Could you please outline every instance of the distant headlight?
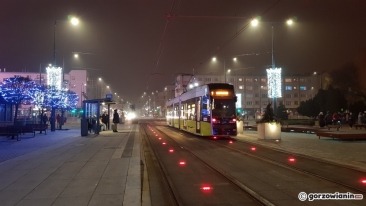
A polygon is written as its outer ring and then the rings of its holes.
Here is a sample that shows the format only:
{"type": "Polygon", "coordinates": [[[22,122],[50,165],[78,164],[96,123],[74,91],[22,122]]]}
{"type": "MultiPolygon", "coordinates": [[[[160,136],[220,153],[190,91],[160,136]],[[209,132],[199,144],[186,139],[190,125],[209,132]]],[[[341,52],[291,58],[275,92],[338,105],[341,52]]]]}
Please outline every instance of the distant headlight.
{"type": "Polygon", "coordinates": [[[129,120],[135,119],[136,118],[136,114],[132,112],[130,114],[129,112],[126,116],[126,119],[129,120]]]}

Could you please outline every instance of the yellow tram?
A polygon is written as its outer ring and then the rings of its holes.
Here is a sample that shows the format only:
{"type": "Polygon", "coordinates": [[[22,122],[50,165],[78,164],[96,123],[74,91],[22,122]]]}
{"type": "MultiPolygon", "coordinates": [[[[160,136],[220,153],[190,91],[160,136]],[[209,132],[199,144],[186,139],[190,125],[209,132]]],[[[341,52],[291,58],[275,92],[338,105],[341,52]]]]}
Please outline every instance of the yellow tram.
{"type": "Polygon", "coordinates": [[[221,83],[213,83],[194,88],[171,100],[166,103],[167,111],[167,125],[201,136],[233,136],[237,135],[236,116],[236,110],[235,105],[237,98],[236,98],[233,85],[221,83]]]}

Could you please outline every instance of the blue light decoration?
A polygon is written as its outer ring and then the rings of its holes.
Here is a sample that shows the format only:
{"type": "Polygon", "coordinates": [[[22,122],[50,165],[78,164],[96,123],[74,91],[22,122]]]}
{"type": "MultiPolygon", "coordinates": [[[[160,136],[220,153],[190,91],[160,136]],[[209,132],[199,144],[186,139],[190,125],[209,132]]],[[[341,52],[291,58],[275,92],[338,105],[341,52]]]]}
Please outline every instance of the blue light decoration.
{"type": "Polygon", "coordinates": [[[70,110],[75,109],[77,105],[79,98],[79,96],[73,91],[67,90],[65,95],[66,95],[65,103],[63,105],[63,109],[70,110]]]}
{"type": "Polygon", "coordinates": [[[18,76],[14,77],[5,79],[1,85],[0,86],[0,90],[1,94],[5,101],[14,105],[15,105],[15,112],[14,121],[15,123],[17,119],[18,109],[20,104],[24,104],[27,105],[31,104],[33,100],[30,94],[30,90],[36,86],[35,82],[30,80],[29,78],[18,76]]]}
{"type": "Polygon", "coordinates": [[[281,98],[282,96],[282,75],[281,77],[282,69],[280,68],[269,68],[271,69],[266,69],[268,82],[268,97],[271,98],[281,98]]]}
{"type": "Polygon", "coordinates": [[[59,89],[58,90],[56,86],[48,86],[44,101],[45,101],[45,105],[47,105],[47,107],[51,108],[51,131],[55,131],[55,117],[56,109],[61,109],[61,115],[63,119],[64,111],[69,110],[75,108],[77,104],[78,100],[78,95],[74,92],[64,88],[63,89],[59,89]]]}
{"type": "Polygon", "coordinates": [[[37,84],[38,85],[34,85],[34,87],[30,89],[29,95],[31,96],[32,100],[32,104],[35,105],[35,109],[42,109],[42,110],[48,106],[45,103],[45,97],[47,92],[47,88],[46,86],[37,84]]]}

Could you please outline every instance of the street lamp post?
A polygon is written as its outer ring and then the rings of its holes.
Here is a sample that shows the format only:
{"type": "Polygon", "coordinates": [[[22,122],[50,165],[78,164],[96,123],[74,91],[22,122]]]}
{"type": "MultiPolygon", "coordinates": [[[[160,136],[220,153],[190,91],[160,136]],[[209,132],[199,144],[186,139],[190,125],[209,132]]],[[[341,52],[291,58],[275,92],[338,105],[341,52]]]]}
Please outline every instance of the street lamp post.
{"type": "MultiPolygon", "coordinates": [[[[226,60],[227,59],[223,58],[223,69],[224,83],[228,82],[227,81],[227,73],[230,73],[231,71],[230,69],[226,69],[226,60]]],[[[216,62],[217,60],[217,58],[216,57],[212,57],[212,62],[216,62]]],[[[235,62],[237,61],[237,59],[235,56],[232,60],[235,62]]]]}
{"type": "MultiPolygon", "coordinates": [[[[53,42],[54,40],[53,45],[53,63],[55,66],[57,62],[56,61],[56,29],[58,20],[55,20],[54,23],[54,37],[53,42]]],[[[70,19],[70,23],[74,26],[77,26],[79,23],[79,19],[75,17],[71,17],[70,19]]]]}
{"type": "MultiPolygon", "coordinates": [[[[272,23],[271,30],[271,68],[267,69],[268,83],[273,85],[268,85],[268,89],[269,93],[271,90],[272,93],[268,95],[273,97],[273,105],[274,113],[276,113],[276,101],[278,97],[282,97],[281,90],[282,90],[281,85],[281,68],[276,68],[275,64],[274,49],[274,26],[272,23]]],[[[254,27],[258,26],[259,22],[258,19],[253,19],[250,24],[254,27]]],[[[286,21],[287,26],[292,26],[294,22],[291,18],[286,21]]]]}

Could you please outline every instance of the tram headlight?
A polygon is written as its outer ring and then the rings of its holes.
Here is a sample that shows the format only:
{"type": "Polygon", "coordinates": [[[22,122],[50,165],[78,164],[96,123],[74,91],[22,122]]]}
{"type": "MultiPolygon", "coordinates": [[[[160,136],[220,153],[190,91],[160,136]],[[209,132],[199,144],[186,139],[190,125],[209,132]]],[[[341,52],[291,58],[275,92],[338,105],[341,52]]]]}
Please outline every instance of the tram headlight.
{"type": "Polygon", "coordinates": [[[132,120],[136,118],[136,114],[134,112],[130,112],[126,115],[126,119],[128,120],[132,120]]]}

